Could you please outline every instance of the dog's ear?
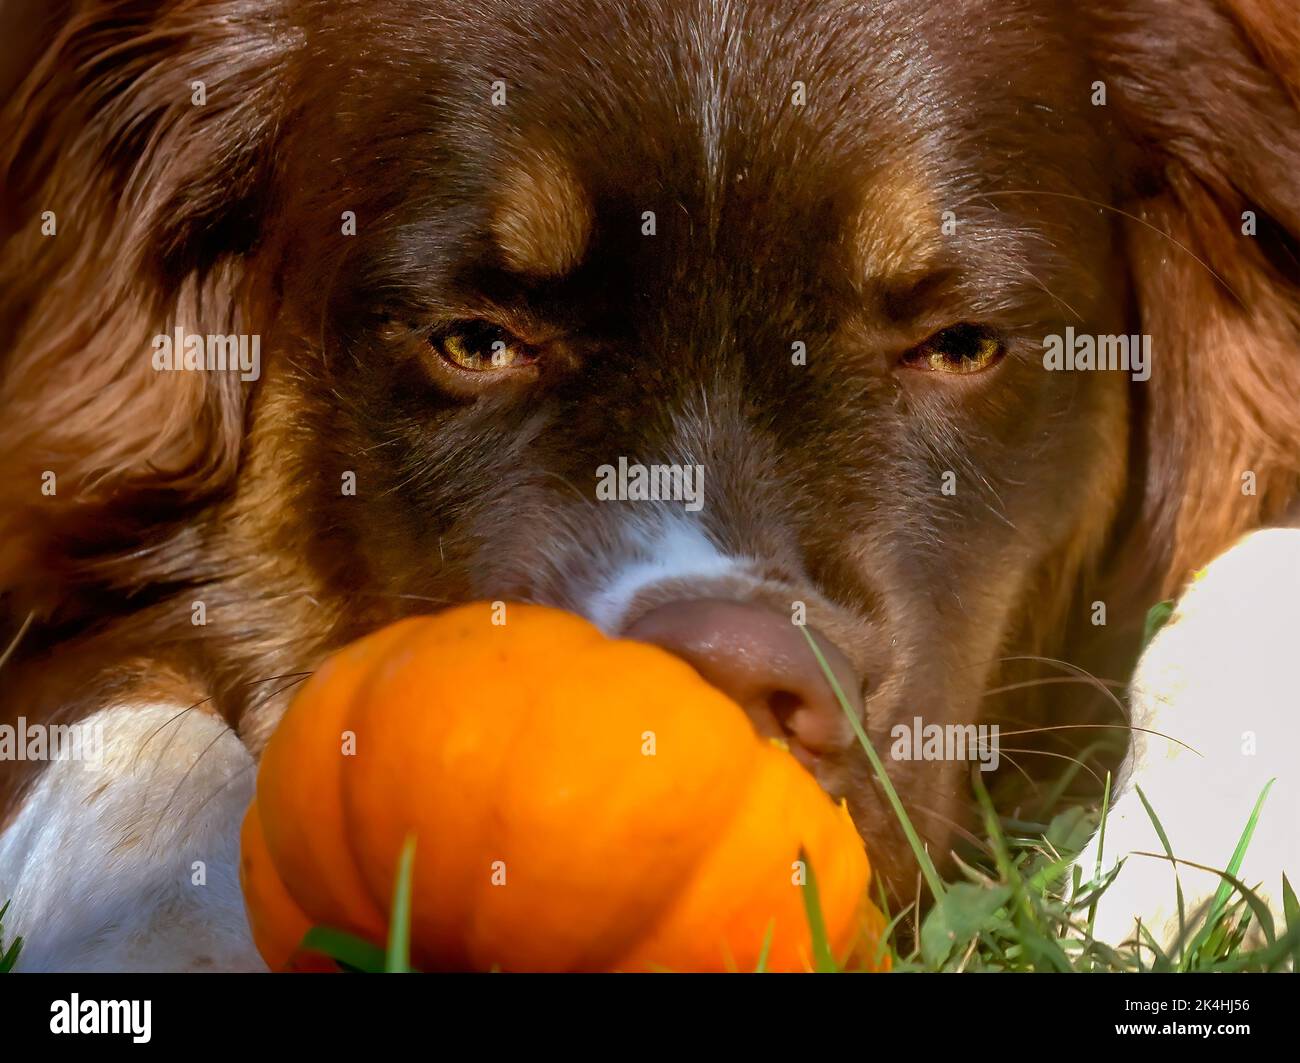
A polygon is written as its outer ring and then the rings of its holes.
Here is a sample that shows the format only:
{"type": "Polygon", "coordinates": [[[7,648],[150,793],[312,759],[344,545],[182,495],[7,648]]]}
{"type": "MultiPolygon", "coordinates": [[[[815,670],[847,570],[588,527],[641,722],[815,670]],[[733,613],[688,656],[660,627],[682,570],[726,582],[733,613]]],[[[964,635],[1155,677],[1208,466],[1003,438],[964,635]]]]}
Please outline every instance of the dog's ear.
{"type": "Polygon", "coordinates": [[[1292,0],[1134,0],[1088,13],[1098,77],[1143,169],[1128,175],[1127,239],[1141,329],[1152,343],[1151,379],[1134,385],[1143,423],[1145,467],[1139,536],[1166,594],[1179,589],[1189,575],[1249,529],[1278,520],[1297,497],[1300,474],[1300,30],[1292,0]]]}
{"type": "Polygon", "coordinates": [[[272,19],[273,5],[250,0],[185,4],[152,0],[91,0],[73,5],[21,77],[0,118],[0,199],[6,207],[0,244],[0,444],[5,467],[0,494],[0,589],[30,587],[70,552],[93,556],[99,544],[67,539],[99,535],[109,550],[131,548],[137,520],[157,520],[225,486],[236,465],[243,428],[244,388],[238,372],[157,371],[153,338],[182,327],[186,334],[234,334],[250,330],[245,263],[255,248],[271,192],[272,137],[283,109],[284,67],[294,42],[272,19]]]}

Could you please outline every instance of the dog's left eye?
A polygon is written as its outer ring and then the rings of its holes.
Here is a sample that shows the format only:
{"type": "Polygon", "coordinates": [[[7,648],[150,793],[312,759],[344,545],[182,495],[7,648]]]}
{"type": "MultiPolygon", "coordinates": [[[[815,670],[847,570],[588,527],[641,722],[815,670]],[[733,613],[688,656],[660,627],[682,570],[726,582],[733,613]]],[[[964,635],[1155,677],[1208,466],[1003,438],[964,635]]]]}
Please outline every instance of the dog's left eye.
{"type": "Polygon", "coordinates": [[[506,370],[530,364],[535,358],[535,352],[521,340],[499,326],[486,321],[477,320],[458,323],[433,335],[429,341],[443,360],[460,369],[475,372],[486,372],[506,370]]]}
{"type": "Polygon", "coordinates": [[[903,356],[902,363],[908,367],[950,374],[967,374],[980,372],[997,363],[1005,353],[1005,346],[997,332],[984,326],[971,323],[961,323],[941,330],[910,350],[903,356]]]}

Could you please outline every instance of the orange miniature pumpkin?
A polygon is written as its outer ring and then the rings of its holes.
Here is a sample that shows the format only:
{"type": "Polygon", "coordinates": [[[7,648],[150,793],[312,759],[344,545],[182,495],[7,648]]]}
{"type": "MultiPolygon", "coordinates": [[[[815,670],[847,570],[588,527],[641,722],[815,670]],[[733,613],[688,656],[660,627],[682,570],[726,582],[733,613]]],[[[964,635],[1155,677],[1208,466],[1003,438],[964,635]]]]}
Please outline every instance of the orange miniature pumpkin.
{"type": "Polygon", "coordinates": [[[504,624],[494,624],[491,605],[479,603],[396,623],[342,650],[323,665],[296,697],[263,755],[255,800],[244,823],[242,877],[253,936],[264,958],[275,969],[311,967],[297,947],[309,925],[326,925],[382,943],[400,850],[409,832],[416,836],[411,919],[411,963],[423,970],[753,970],[769,937],[768,970],[807,970],[814,963],[798,862],[803,851],[815,874],[829,943],[837,958],[871,962],[882,919],[867,899],[869,862],[846,810],[834,804],[787,751],[757,737],[742,710],[676,657],[649,645],[608,639],[588,622],[555,609],[511,604],[504,624]]]}

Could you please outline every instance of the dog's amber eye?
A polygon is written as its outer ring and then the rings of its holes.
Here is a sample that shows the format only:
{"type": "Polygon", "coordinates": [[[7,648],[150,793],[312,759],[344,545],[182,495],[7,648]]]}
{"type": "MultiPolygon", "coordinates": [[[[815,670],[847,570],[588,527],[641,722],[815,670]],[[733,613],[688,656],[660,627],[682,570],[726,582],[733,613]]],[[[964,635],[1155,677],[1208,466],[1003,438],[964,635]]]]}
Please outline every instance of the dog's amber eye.
{"type": "Polygon", "coordinates": [[[431,337],[431,344],[444,360],[461,369],[476,372],[486,372],[510,369],[529,364],[534,358],[534,353],[530,347],[501,327],[485,321],[470,321],[457,324],[431,337]]]}
{"type": "Polygon", "coordinates": [[[990,367],[1000,360],[1005,352],[1004,344],[996,332],[984,326],[970,323],[962,323],[943,329],[906,353],[902,363],[913,368],[952,374],[964,374],[977,373],[990,367]]]}

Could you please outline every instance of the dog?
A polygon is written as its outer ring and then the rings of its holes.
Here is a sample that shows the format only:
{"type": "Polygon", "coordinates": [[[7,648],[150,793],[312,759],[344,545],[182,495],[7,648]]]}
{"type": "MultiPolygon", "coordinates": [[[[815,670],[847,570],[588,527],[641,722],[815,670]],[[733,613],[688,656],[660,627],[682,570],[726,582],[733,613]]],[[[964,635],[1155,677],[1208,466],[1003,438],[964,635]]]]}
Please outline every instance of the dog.
{"type": "MultiPolygon", "coordinates": [[[[1122,699],[1153,603],[1189,596],[1149,651],[1232,662],[1254,628],[1223,622],[1293,588],[1295,545],[1263,551],[1282,570],[1190,583],[1245,535],[1284,535],[1300,491],[1300,29],[1284,0],[882,0],[576,0],[460,5],[436,0],[21,0],[3,5],[0,275],[0,573],[7,647],[0,719],[15,734],[79,727],[96,756],[11,759],[0,764],[0,888],[28,970],[256,970],[237,881],[238,831],[261,751],[300,680],[333,650],[391,620],[473,599],[548,603],[681,655],[789,748],[854,815],[879,876],[897,899],[916,896],[915,857],[803,636],[815,638],[878,751],[912,720],[948,732],[1000,720],[1030,734],[1001,757],[1033,782],[1103,733],[1121,741],[1087,763],[1122,780],[1115,821],[1138,825],[1137,786],[1158,761],[1146,732],[1178,733],[1184,702],[1205,736],[1224,718],[1287,751],[1298,736],[1289,666],[1271,656],[1263,701],[1227,704],[1233,684],[1162,686],[1167,655],[1139,669],[1131,724],[1122,699]]],[[[886,767],[920,836],[940,864],[977,825],[970,757],[887,756],[886,767]]],[[[1218,795],[1190,758],[1158,788],[1187,825],[1218,795]]],[[[1269,840],[1295,833],[1294,779],[1268,798],[1269,840]]],[[[1295,851],[1281,847],[1253,867],[1274,892],[1295,851]]],[[[1119,831],[1084,866],[1153,846],[1119,831]]],[[[1253,767],[1234,782],[1233,815],[1259,797],[1253,767]]],[[[1118,940],[1155,896],[1140,888],[1112,931],[1118,940]]]]}

